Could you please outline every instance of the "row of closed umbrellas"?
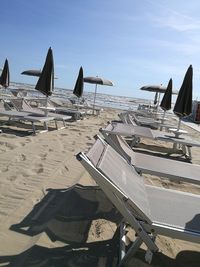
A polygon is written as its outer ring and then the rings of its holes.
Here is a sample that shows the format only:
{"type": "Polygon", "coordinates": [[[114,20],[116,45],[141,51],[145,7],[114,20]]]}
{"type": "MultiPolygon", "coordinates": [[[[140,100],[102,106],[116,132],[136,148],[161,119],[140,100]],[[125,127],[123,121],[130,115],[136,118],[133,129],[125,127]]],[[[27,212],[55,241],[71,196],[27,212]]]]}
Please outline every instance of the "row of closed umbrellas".
{"type": "MultiPolygon", "coordinates": [[[[167,87],[159,86],[146,86],[141,88],[141,90],[144,90],[164,93],[160,106],[164,111],[171,109],[171,103],[172,93],[178,93],[177,99],[174,108],[174,112],[179,118],[190,115],[192,111],[192,89],[193,69],[191,64],[186,73],[181,87],[179,93],[176,91],[172,91],[172,79],[170,79],[167,87]]],[[[54,65],[53,54],[51,46],[48,51],[44,65],[42,71],[38,70],[28,70],[21,73],[23,74],[30,75],[39,77],[39,78],[35,87],[38,90],[48,97],[51,95],[54,88],[54,65]]],[[[84,82],[89,83],[95,84],[95,92],[94,99],[93,108],[95,107],[95,103],[97,90],[97,85],[100,84],[100,85],[113,86],[113,84],[111,81],[97,77],[83,77],[83,68],[81,67],[77,78],[73,92],[77,97],[81,97],[83,93],[84,82]]],[[[8,60],[6,59],[0,78],[0,84],[5,88],[9,86],[9,82],[10,78],[8,60]]]]}

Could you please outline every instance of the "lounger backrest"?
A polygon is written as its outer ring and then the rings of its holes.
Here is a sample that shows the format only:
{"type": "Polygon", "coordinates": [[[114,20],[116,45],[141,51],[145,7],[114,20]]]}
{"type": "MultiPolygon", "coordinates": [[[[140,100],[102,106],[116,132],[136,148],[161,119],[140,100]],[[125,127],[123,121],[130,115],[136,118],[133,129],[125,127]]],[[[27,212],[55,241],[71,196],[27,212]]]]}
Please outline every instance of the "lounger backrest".
{"type": "Polygon", "coordinates": [[[12,99],[10,100],[12,104],[15,108],[16,110],[21,111],[22,109],[22,100],[20,97],[19,99],[15,98],[17,99],[12,99]]]}
{"type": "Polygon", "coordinates": [[[132,162],[132,158],[136,157],[135,156],[135,154],[129,146],[125,142],[122,138],[122,137],[118,135],[108,134],[107,134],[103,136],[105,137],[105,138],[108,143],[121,155],[130,163],[132,162]]]}
{"type": "Polygon", "coordinates": [[[119,117],[123,123],[127,123],[128,124],[127,118],[127,114],[125,112],[121,112],[123,113],[118,114],[119,117]]]}
{"type": "Polygon", "coordinates": [[[87,154],[87,156],[97,169],[113,182],[124,194],[128,199],[131,206],[134,211],[140,218],[145,220],[151,222],[150,217],[150,210],[147,196],[144,183],[143,178],[137,174],[133,167],[126,162],[111,146],[103,144],[99,139],[96,142],[87,154]]]}
{"type": "Polygon", "coordinates": [[[95,143],[86,154],[87,156],[93,164],[96,167],[105,148],[105,146],[102,142],[101,140],[97,139],[95,143]]]}
{"type": "MultiPolygon", "coordinates": [[[[111,133],[113,132],[114,134],[134,136],[142,137],[147,138],[154,139],[154,135],[152,133],[151,129],[146,127],[140,126],[136,126],[127,124],[119,123],[113,123],[112,125],[111,133]]],[[[106,130],[108,130],[107,127],[106,130]]]]}
{"type": "Polygon", "coordinates": [[[7,103],[3,100],[1,100],[0,103],[0,109],[3,111],[11,110],[11,108],[8,103],[7,103]]]}

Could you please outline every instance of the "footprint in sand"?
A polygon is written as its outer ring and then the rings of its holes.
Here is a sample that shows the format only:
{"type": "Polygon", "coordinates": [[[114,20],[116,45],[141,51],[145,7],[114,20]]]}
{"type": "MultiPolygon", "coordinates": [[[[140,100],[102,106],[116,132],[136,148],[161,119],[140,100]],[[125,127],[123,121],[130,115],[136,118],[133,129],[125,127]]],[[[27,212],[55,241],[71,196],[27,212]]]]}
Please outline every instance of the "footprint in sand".
{"type": "Polygon", "coordinates": [[[39,164],[35,166],[35,170],[37,174],[39,174],[43,172],[44,170],[43,164],[39,164]]]}
{"type": "Polygon", "coordinates": [[[16,159],[16,163],[17,162],[25,161],[26,160],[26,156],[24,154],[20,154],[16,159]]]}
{"type": "Polygon", "coordinates": [[[47,157],[47,153],[43,153],[39,155],[41,156],[40,157],[42,161],[46,160],[47,157]]]}
{"type": "Polygon", "coordinates": [[[5,166],[2,170],[2,172],[7,172],[9,170],[8,165],[6,168],[5,166]]]}
{"type": "Polygon", "coordinates": [[[21,154],[21,160],[24,161],[26,160],[26,156],[23,154],[21,154]]]}
{"type": "Polygon", "coordinates": [[[89,136],[87,136],[85,137],[89,140],[93,140],[93,138],[89,136]]]}
{"type": "Polygon", "coordinates": [[[61,134],[61,136],[68,136],[68,134],[61,134]]]}
{"type": "Polygon", "coordinates": [[[79,132],[81,130],[79,129],[73,128],[75,129],[71,129],[71,131],[79,132]]]}
{"type": "MultiPolygon", "coordinates": [[[[7,142],[0,142],[0,145],[10,149],[11,150],[12,150],[18,147],[17,145],[11,144],[7,142]]],[[[7,149],[6,148],[6,150],[7,150],[7,149]]]]}
{"type": "Polygon", "coordinates": [[[92,146],[94,144],[91,142],[87,142],[86,145],[88,146],[92,146]]]}
{"type": "Polygon", "coordinates": [[[9,177],[8,180],[11,181],[15,181],[17,178],[17,176],[13,175],[9,177]]]}

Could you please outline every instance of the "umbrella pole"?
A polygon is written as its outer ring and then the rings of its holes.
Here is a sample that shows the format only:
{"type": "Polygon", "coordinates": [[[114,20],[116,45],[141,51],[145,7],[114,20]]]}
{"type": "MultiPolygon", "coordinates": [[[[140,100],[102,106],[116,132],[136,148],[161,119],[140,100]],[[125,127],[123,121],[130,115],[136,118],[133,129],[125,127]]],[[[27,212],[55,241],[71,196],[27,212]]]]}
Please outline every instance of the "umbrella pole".
{"type": "Polygon", "coordinates": [[[47,111],[48,103],[48,96],[46,96],[46,106],[45,115],[47,118],[48,114],[48,109],[47,111]]]}
{"type": "Polygon", "coordinates": [[[166,110],[164,110],[162,121],[163,124],[164,122],[165,116],[166,114],[166,110]]]}
{"type": "Polygon", "coordinates": [[[156,113],[158,113],[159,104],[160,100],[160,93],[158,93],[158,98],[157,102],[156,113]]]}
{"type": "Polygon", "coordinates": [[[181,122],[181,118],[179,116],[179,119],[177,131],[181,130],[180,129],[181,122]]]}
{"type": "MultiPolygon", "coordinates": [[[[161,120],[161,123],[164,124],[165,114],[166,114],[166,110],[164,110],[163,116],[161,120]]],[[[163,126],[164,125],[160,126],[160,131],[162,131],[163,127],[163,126]]]]}
{"type": "Polygon", "coordinates": [[[93,106],[93,114],[94,116],[95,103],[96,99],[97,87],[97,83],[95,86],[95,92],[93,106]]]}

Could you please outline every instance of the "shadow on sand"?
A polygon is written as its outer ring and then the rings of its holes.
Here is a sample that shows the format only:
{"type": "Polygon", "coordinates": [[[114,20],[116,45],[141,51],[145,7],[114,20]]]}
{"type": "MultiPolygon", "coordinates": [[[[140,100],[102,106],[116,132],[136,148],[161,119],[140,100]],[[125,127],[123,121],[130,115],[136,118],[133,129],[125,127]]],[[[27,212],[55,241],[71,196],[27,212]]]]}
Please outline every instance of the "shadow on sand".
{"type": "Polygon", "coordinates": [[[101,228],[101,220],[108,225],[110,230],[109,222],[114,222],[114,232],[122,219],[121,215],[107,198],[101,189],[97,186],[86,186],[76,185],[68,189],[50,189],[47,194],[20,223],[12,225],[10,229],[19,233],[31,236],[35,236],[45,232],[51,241],[58,241],[62,242],[63,247],[50,249],[36,245],[19,255],[8,257],[0,257],[0,266],[3,261],[8,261],[10,265],[5,266],[98,266],[98,261],[104,261],[107,263],[101,266],[111,266],[117,254],[117,241],[119,237],[118,230],[111,239],[105,240],[98,238],[98,242],[88,241],[89,235],[100,236],[103,230],[101,228]]]}
{"type": "MultiPolygon", "coordinates": [[[[86,186],[76,185],[68,189],[50,189],[47,194],[20,223],[10,226],[11,230],[33,237],[41,234],[45,232],[51,241],[60,241],[59,246],[51,248],[44,247],[40,244],[35,244],[30,248],[23,252],[17,255],[3,256],[0,257],[0,266],[27,267],[91,267],[112,267],[117,266],[118,255],[119,251],[119,227],[117,228],[123,218],[98,186],[86,186]],[[95,224],[95,228],[91,231],[92,222],[100,222],[103,218],[109,224],[114,223],[112,227],[113,235],[108,237],[105,230],[101,229],[101,224],[95,224]],[[92,235],[107,238],[94,238],[88,242],[88,237],[92,235]]],[[[190,266],[195,267],[200,266],[200,253],[189,251],[182,251],[173,259],[161,253],[156,253],[153,258],[152,264],[148,265],[144,259],[145,251],[141,248],[126,266],[131,266],[144,267],[148,266],[161,267],[183,267],[190,266]]]]}

